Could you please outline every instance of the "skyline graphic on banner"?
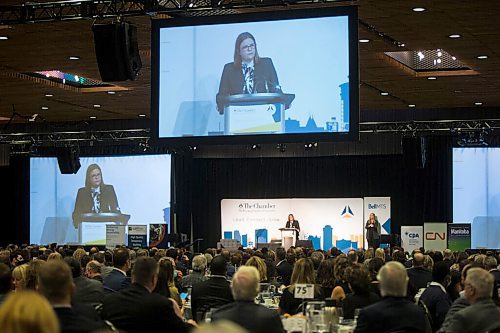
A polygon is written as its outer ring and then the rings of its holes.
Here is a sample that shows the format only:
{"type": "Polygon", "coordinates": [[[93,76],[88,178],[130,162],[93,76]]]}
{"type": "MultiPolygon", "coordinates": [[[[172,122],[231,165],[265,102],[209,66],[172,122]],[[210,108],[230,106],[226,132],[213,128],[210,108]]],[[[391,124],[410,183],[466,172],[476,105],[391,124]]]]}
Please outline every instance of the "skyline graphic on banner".
{"type": "MultiPolygon", "coordinates": [[[[323,228],[323,235],[308,235],[306,240],[311,240],[315,250],[321,249],[327,251],[334,246],[344,252],[346,252],[351,249],[357,249],[359,244],[363,244],[363,234],[354,234],[350,235],[349,239],[338,239],[338,236],[334,235],[334,231],[331,225],[325,225],[323,228]]],[[[234,239],[240,242],[243,247],[254,246],[253,242],[247,243],[248,236],[247,234],[241,235],[239,230],[232,231],[223,231],[223,239],[234,239]]],[[[268,229],[264,228],[259,229],[255,229],[255,245],[268,243],[268,229]]]]}

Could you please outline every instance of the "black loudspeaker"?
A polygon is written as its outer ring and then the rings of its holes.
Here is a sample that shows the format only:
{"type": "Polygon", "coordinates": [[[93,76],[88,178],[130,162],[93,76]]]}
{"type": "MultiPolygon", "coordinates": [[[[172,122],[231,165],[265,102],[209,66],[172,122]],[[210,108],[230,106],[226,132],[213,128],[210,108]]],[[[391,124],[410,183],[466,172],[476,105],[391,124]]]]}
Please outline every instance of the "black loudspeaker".
{"type": "Polygon", "coordinates": [[[410,138],[402,138],[402,144],[403,156],[405,163],[406,167],[418,168],[420,169],[424,168],[426,163],[427,157],[427,141],[425,137],[412,137],[410,138]]]}
{"type": "Polygon", "coordinates": [[[81,166],[79,156],[78,149],[74,147],[66,147],[62,148],[58,148],[56,151],[56,155],[58,160],[58,163],[61,174],[76,174],[81,166]]]}
{"type": "Polygon", "coordinates": [[[96,56],[102,81],[106,82],[111,81],[117,81],[134,80],[142,66],[137,41],[137,27],[125,22],[119,22],[110,24],[97,24],[93,25],[93,30],[96,56]]]}

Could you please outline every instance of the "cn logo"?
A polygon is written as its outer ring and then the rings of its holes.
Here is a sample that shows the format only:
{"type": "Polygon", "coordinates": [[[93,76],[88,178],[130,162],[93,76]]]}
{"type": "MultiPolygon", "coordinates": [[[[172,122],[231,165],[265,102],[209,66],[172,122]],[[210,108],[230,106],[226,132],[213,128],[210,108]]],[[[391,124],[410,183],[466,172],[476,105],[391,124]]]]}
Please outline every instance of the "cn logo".
{"type": "Polygon", "coordinates": [[[441,240],[445,240],[445,233],[432,232],[429,232],[425,233],[425,239],[428,240],[436,240],[440,239],[441,240]]]}

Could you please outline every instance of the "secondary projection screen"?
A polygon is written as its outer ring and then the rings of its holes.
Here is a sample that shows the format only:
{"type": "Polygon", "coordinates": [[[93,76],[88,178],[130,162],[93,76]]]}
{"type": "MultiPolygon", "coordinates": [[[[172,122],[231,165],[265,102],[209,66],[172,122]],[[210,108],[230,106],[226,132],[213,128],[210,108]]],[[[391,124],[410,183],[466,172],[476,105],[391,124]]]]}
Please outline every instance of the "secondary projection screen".
{"type": "Polygon", "coordinates": [[[170,155],[140,155],[136,156],[104,157],[90,157],[80,158],[81,166],[77,174],[60,174],[57,158],[30,158],[30,243],[45,244],[54,242],[61,244],[104,244],[106,223],[116,224],[117,221],[111,222],[115,216],[128,218],[128,225],[147,225],[151,223],[168,223],[170,215],[170,180],[171,160],[170,155]],[[92,180],[100,177],[101,183],[98,197],[94,195],[92,180]],[[88,214],[100,221],[88,222],[77,216],[88,214]],[[96,201],[99,207],[96,216],[92,215],[96,209],[96,201]],[[87,181],[87,169],[89,169],[89,176],[87,181]],[[95,168],[96,164],[101,170],[95,168]]]}
{"type": "Polygon", "coordinates": [[[453,148],[453,222],[458,223],[471,223],[471,244],[472,248],[500,248],[500,173],[498,172],[500,163],[500,148],[453,148]]]}
{"type": "Polygon", "coordinates": [[[357,138],[359,112],[358,89],[357,29],[357,14],[354,8],[323,8],[319,10],[286,11],[196,18],[153,20],[153,42],[152,66],[153,81],[152,96],[154,135],[160,139],[183,139],[176,142],[197,143],[223,143],[249,140],[272,141],[300,141],[314,134],[316,140],[341,140],[357,138]]]}

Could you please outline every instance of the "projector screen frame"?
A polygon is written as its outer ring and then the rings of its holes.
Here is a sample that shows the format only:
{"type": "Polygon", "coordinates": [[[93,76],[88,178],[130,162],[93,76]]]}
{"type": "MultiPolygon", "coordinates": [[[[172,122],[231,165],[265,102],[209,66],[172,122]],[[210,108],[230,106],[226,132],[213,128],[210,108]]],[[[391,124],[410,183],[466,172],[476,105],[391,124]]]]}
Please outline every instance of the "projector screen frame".
{"type": "Polygon", "coordinates": [[[161,19],[152,20],[152,46],[151,117],[151,139],[153,143],[164,146],[181,147],[208,145],[213,145],[271,143],[326,142],[359,141],[359,66],[358,43],[358,12],[356,6],[343,6],[345,7],[321,8],[260,12],[230,15],[161,19]],[[187,27],[192,26],[273,21],[328,17],[336,16],[348,16],[348,34],[349,68],[348,72],[349,92],[349,131],[343,132],[312,132],[306,133],[254,134],[204,136],[160,137],[159,132],[159,104],[160,98],[159,93],[160,85],[159,78],[160,58],[159,49],[161,28],[187,27]]]}

